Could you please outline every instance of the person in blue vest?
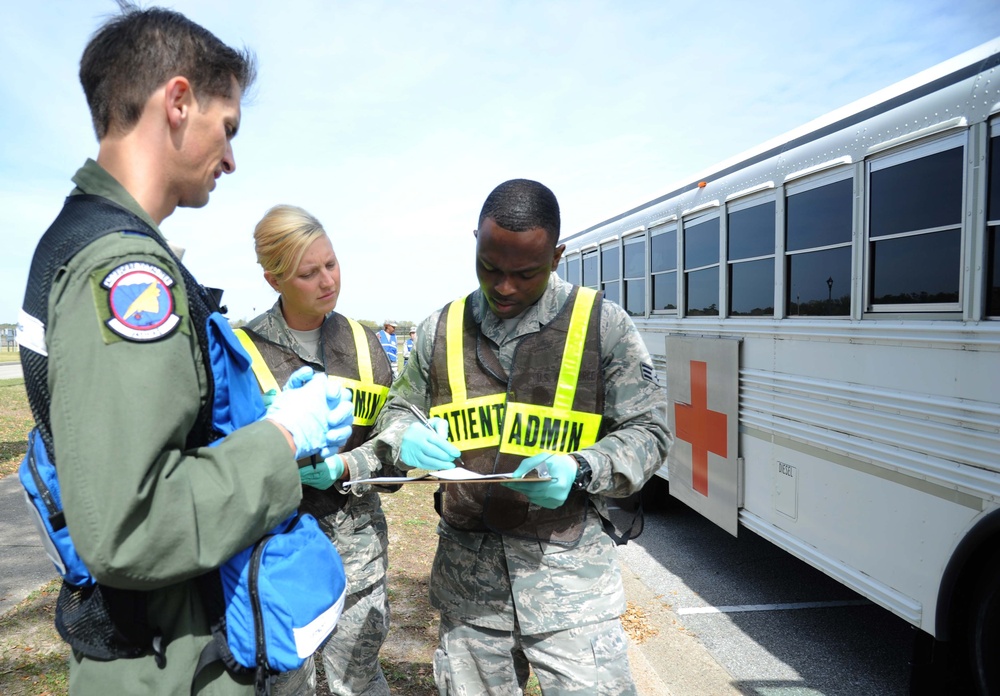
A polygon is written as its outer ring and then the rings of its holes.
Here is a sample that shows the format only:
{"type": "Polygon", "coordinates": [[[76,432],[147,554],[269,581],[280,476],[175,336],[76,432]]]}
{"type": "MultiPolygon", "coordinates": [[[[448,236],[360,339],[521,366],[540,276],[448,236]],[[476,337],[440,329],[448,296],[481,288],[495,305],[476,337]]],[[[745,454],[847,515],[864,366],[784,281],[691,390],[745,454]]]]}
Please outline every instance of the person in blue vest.
{"type": "Polygon", "coordinates": [[[452,468],[458,456],[471,471],[541,479],[500,484],[449,484],[438,490],[439,538],[429,584],[432,604],[440,611],[439,646],[434,655],[434,676],[440,694],[520,694],[533,670],[544,694],[635,694],[620,615],[625,611],[625,594],[607,516],[607,499],[634,495],[664,462],[670,445],[665,390],[656,381],[650,355],[629,315],[616,304],[602,299],[600,292],[566,283],[555,272],[561,256],[559,207],[553,192],[538,182],[518,178],[501,184],[487,196],[477,224],[475,265],[480,288],[433,313],[420,324],[409,364],[390,390],[388,403],[376,423],[375,452],[386,466],[432,470],[452,468]],[[428,427],[412,414],[411,406],[431,416],[428,427]]]}
{"type": "MultiPolygon", "coordinates": [[[[254,229],[255,251],[266,281],[279,294],[274,306],[237,332],[252,358],[254,371],[265,395],[303,365],[332,376],[352,392],[355,410],[352,435],[336,456],[325,461],[302,461],[303,499],[299,509],[314,515],[343,558],[348,584],[346,602],[335,631],[322,647],[321,656],[328,689],[335,696],[389,696],[389,687],[379,662],[379,651],[389,631],[390,614],[386,578],[388,563],[388,528],[378,492],[363,483],[344,491],[341,480],[368,478],[382,473],[376,459],[362,456],[369,432],[386,398],[392,375],[388,361],[375,335],[359,323],[335,311],[341,290],[341,265],[322,223],[298,206],[278,205],[267,211],[254,229]]],[[[281,675],[271,692],[276,696],[309,696],[316,691],[316,671],[312,657],[300,670],[281,675]]]]}
{"type": "Polygon", "coordinates": [[[414,349],[416,334],[416,326],[411,326],[408,337],[404,343],[404,369],[408,362],[411,354],[414,349]]]}
{"type": "Polygon", "coordinates": [[[219,318],[216,301],[191,275],[158,228],[178,207],[203,208],[223,176],[236,170],[232,141],[241,125],[241,99],[257,73],[252,54],[229,47],[204,28],[178,13],[156,7],[142,10],[122,2],[122,11],[101,25],[84,48],[78,71],[98,141],[97,161],[88,159],[72,178],[76,186],[35,250],[18,327],[26,390],[39,433],[58,472],[65,521],[77,552],[97,584],[82,587],[63,582],[54,616],[59,633],[70,643],[69,690],[75,696],[162,694],[252,695],[254,675],[234,675],[217,661],[198,671],[199,657],[212,638],[202,581],[297,509],[303,490],[296,460],[334,444],[328,437],[333,406],[325,375],[279,394],[261,419],[220,436],[213,405],[224,411],[245,410],[213,370],[214,324],[219,318]]]}
{"type": "Polygon", "coordinates": [[[392,320],[386,319],[383,324],[383,329],[376,333],[377,338],[378,338],[389,361],[394,379],[398,378],[399,374],[397,357],[398,349],[397,340],[395,334],[396,326],[396,322],[392,320]]]}

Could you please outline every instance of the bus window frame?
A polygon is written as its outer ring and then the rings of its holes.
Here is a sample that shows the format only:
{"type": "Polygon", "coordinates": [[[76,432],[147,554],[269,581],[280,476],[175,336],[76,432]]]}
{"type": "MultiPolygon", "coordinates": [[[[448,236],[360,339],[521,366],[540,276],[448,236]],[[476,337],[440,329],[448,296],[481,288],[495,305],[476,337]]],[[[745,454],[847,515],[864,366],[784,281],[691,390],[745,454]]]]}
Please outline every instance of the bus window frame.
{"type": "Polygon", "coordinates": [[[648,283],[647,292],[647,318],[657,315],[680,316],[681,298],[680,277],[681,273],[680,264],[682,250],[680,224],[678,220],[674,219],[647,228],[647,256],[646,275],[648,283]],[[669,233],[674,232],[675,259],[674,268],[653,272],[652,265],[652,245],[653,237],[669,233]],[[658,309],[653,307],[654,299],[653,289],[655,276],[664,275],[674,273],[674,289],[676,301],[675,309],[658,309]]]}
{"type": "Polygon", "coordinates": [[[778,244],[779,211],[781,207],[774,189],[770,188],[765,191],[741,197],[727,204],[725,210],[725,247],[720,249],[720,256],[724,257],[726,270],[725,276],[726,308],[725,318],[758,320],[763,319],[774,319],[780,315],[774,288],[779,283],[778,244]],[[733,315],[731,298],[732,288],[732,274],[734,265],[760,261],[769,258],[772,263],[772,311],[770,315],[733,315]],[[771,246],[771,253],[736,259],[731,258],[729,249],[730,241],[729,216],[734,213],[768,204],[774,204],[771,246]]]}
{"type": "MultiPolygon", "coordinates": [[[[724,318],[728,313],[728,288],[726,274],[722,272],[725,258],[726,230],[726,220],[722,207],[712,206],[710,210],[705,210],[701,207],[697,208],[698,212],[682,219],[678,229],[678,265],[680,284],[678,291],[678,317],[683,318],[690,316],[724,318]],[[714,219],[718,221],[719,236],[717,240],[717,254],[715,262],[687,268],[685,254],[687,228],[710,222],[714,219]],[[688,291],[688,276],[692,273],[711,269],[716,267],[718,278],[716,314],[690,315],[687,307],[688,291]]],[[[708,203],[703,207],[710,207],[708,203]]]]}
{"type": "Polygon", "coordinates": [[[601,286],[601,277],[600,248],[598,244],[589,244],[581,248],[580,252],[581,258],[581,287],[588,287],[599,291],[601,286]],[[585,275],[586,275],[585,268],[586,260],[592,257],[596,257],[597,277],[595,285],[587,285],[585,275]]]}
{"type": "Polygon", "coordinates": [[[566,263],[566,281],[576,285],[582,284],[582,254],[577,250],[571,252],[567,252],[563,257],[563,259],[566,263]],[[570,278],[570,265],[574,260],[580,264],[580,283],[574,283],[570,278]]]}
{"type": "Polygon", "coordinates": [[[605,293],[605,289],[607,282],[618,283],[618,301],[606,297],[606,293],[604,299],[612,301],[622,307],[621,303],[623,292],[623,247],[618,236],[616,235],[610,238],[600,240],[598,244],[599,288],[602,293],[605,293]],[[612,249],[616,251],[617,255],[616,261],[617,279],[609,281],[605,281],[605,252],[612,249]]]}
{"type": "Polygon", "coordinates": [[[648,317],[650,313],[650,301],[651,281],[649,251],[649,242],[647,230],[645,228],[630,234],[623,234],[620,243],[620,258],[621,270],[620,274],[622,307],[629,316],[642,317],[648,317]],[[627,308],[628,300],[626,289],[626,283],[631,280],[643,280],[643,311],[639,314],[631,314],[627,308]],[[626,276],[625,255],[627,246],[641,244],[643,245],[642,272],[640,276],[626,276]]]}
{"type": "Polygon", "coordinates": [[[960,132],[932,136],[881,152],[866,158],[864,174],[864,212],[863,299],[864,313],[869,316],[892,314],[907,318],[917,314],[939,313],[944,314],[955,313],[955,318],[960,319],[965,298],[966,271],[964,263],[968,233],[967,225],[968,159],[970,134],[967,129],[960,132]],[[960,214],[957,224],[960,241],[958,267],[958,298],[956,302],[872,305],[873,272],[872,257],[875,242],[921,236],[954,229],[955,225],[904,231],[888,235],[880,235],[873,239],[871,233],[871,174],[957,148],[961,148],[962,171],[961,175],[960,214]]]}
{"type": "Polygon", "coordinates": [[[785,183],[780,202],[780,228],[776,231],[780,235],[779,246],[783,250],[778,270],[781,279],[780,316],[785,319],[800,320],[824,320],[837,321],[850,320],[854,315],[854,305],[856,298],[857,256],[855,244],[858,237],[858,223],[857,210],[859,203],[859,182],[855,172],[856,166],[846,162],[833,168],[826,169],[821,172],[785,183]],[[849,273],[852,280],[850,284],[851,309],[848,314],[827,315],[815,314],[799,314],[800,307],[794,307],[791,298],[786,296],[785,290],[791,282],[789,264],[793,256],[830,250],[840,248],[850,248],[851,265],[849,273]],[[788,249],[788,200],[792,196],[839,183],[844,181],[851,181],[851,230],[848,240],[839,242],[791,250],[788,249]]]}
{"type": "Polygon", "coordinates": [[[990,121],[985,131],[984,154],[985,158],[983,200],[983,228],[982,251],[979,257],[983,270],[981,282],[981,291],[982,298],[977,316],[986,321],[1000,321],[1000,302],[992,308],[989,295],[992,290],[991,280],[996,283],[1000,278],[1000,263],[993,264],[997,257],[990,251],[995,252],[994,246],[1000,246],[1000,204],[993,213],[994,217],[990,217],[989,205],[993,188],[1000,190],[1000,174],[995,182],[991,178],[994,166],[991,155],[993,151],[992,144],[995,139],[998,145],[996,155],[1000,161],[1000,114],[996,114],[990,121]]]}

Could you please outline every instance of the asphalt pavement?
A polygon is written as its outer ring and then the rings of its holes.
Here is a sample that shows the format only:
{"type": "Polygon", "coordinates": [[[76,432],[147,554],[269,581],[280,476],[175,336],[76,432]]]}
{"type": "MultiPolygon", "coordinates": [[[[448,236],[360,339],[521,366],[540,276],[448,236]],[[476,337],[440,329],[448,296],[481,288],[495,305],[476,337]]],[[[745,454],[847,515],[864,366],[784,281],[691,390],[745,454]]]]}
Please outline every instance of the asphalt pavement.
{"type": "Polygon", "coordinates": [[[9,363],[0,363],[0,380],[7,379],[13,379],[22,378],[23,372],[20,362],[13,362],[9,363]]]}
{"type": "Polygon", "coordinates": [[[31,593],[57,576],[55,568],[44,552],[41,541],[30,518],[21,486],[16,474],[0,478],[0,616],[6,613],[31,593]]]}

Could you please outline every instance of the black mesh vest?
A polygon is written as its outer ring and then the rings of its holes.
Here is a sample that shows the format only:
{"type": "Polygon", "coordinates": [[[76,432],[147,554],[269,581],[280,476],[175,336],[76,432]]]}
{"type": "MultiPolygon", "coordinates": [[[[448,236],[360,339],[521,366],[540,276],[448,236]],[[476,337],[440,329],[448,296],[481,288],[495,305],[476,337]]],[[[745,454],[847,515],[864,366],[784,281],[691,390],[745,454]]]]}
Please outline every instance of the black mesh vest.
{"type": "MultiPolygon", "coordinates": [[[[109,234],[125,231],[144,233],[168,253],[180,269],[190,309],[190,318],[200,346],[209,382],[207,397],[201,407],[194,427],[187,437],[187,447],[202,446],[219,437],[211,428],[213,395],[212,372],[207,362],[209,354],[206,321],[210,313],[219,309],[211,294],[197,282],[159,235],[141,218],[103,197],[85,194],[68,196],[61,212],[39,241],[31,263],[22,311],[46,325],[50,290],[56,273],[79,252],[94,241],[109,234]]],[[[110,659],[134,657],[151,652],[159,653],[157,640],[147,625],[145,592],[118,589],[97,585],[83,589],[64,582],[57,603],[56,626],[61,636],[75,649],[94,659],[110,659]]],[[[21,352],[26,389],[33,416],[50,458],[55,462],[50,423],[47,356],[28,349],[21,352]]]]}

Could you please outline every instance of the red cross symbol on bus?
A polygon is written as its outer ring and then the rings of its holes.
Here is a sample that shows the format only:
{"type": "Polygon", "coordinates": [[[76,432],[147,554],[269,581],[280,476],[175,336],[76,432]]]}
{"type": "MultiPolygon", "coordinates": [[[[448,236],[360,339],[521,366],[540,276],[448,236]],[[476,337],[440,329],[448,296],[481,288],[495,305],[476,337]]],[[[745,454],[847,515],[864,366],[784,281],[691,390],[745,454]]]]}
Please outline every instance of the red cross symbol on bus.
{"type": "Polygon", "coordinates": [[[727,457],[727,417],[725,413],[708,410],[707,405],[707,362],[690,361],[690,382],[691,404],[675,403],[675,416],[677,437],[689,443],[692,448],[692,489],[708,497],[708,453],[711,452],[722,457],[727,457]]]}

